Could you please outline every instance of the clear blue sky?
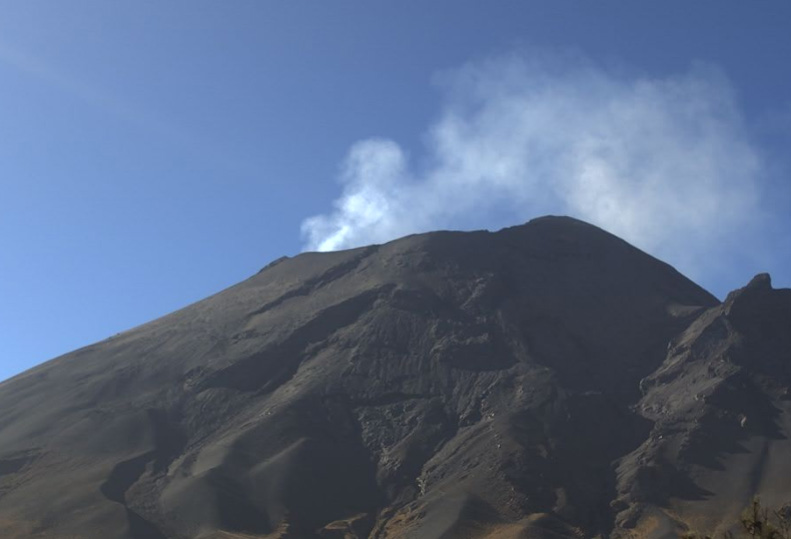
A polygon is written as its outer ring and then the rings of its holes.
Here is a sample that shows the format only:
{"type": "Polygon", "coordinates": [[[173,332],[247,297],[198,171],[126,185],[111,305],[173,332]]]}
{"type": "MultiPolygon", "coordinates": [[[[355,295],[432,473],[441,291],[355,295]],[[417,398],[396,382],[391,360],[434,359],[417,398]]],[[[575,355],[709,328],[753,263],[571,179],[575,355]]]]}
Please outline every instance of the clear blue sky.
{"type": "Polygon", "coordinates": [[[791,3],[780,1],[666,1],[662,2],[461,0],[378,2],[242,1],[187,1],[21,0],[5,2],[0,20],[0,380],[56,356],[173,311],[245,278],[273,259],[309,248],[340,248],[433,228],[500,228],[546,213],[566,213],[596,222],[677,266],[720,297],[759,271],[771,270],[776,286],[791,286],[789,161],[791,154],[791,3]]]}

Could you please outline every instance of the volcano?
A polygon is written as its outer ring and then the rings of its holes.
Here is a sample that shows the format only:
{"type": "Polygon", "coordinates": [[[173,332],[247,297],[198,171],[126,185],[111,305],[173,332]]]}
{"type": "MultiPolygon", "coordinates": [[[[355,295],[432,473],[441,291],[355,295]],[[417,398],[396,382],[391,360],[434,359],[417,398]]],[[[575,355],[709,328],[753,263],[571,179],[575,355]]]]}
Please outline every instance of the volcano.
{"type": "Polygon", "coordinates": [[[673,537],[688,530],[726,531],[755,494],[774,507],[791,497],[791,289],[772,289],[768,275],[760,275],[722,302],[669,266],[599,228],[568,217],[545,217],[496,232],[437,232],[406,237],[387,244],[276,260],[246,281],[174,313],[50,361],[0,384],[0,536],[7,538],[90,539],[375,538],[490,538],[673,537]]]}

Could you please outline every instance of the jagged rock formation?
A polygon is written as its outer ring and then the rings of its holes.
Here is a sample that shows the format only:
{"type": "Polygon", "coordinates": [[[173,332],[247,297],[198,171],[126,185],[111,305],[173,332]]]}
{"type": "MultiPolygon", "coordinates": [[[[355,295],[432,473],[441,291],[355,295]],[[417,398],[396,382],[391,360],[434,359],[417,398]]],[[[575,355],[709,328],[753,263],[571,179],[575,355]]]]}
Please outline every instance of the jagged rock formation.
{"type": "Polygon", "coordinates": [[[791,289],[772,290],[768,274],[757,275],[746,287],[730,294],[724,303],[705,311],[682,333],[670,343],[666,359],[657,370],[641,382],[644,395],[636,407],[641,415],[652,422],[652,431],[638,449],[620,460],[618,471],[619,498],[613,505],[622,510],[616,521],[623,528],[636,528],[639,535],[670,533],[686,528],[717,532],[726,531],[758,492],[770,506],[779,507],[791,499],[791,443],[787,438],[791,428],[791,289]]]}
{"type": "Polygon", "coordinates": [[[247,281],[173,314],[59,358],[0,384],[0,535],[4,537],[143,539],[176,538],[469,538],[625,536],[665,536],[690,527],[715,527],[734,515],[755,491],[778,499],[790,496],[791,447],[785,438],[791,423],[789,387],[791,290],[774,290],[762,275],[722,303],[670,267],[593,226],[568,218],[547,217],[495,233],[434,233],[407,237],[381,246],[280,259],[247,281]]]}

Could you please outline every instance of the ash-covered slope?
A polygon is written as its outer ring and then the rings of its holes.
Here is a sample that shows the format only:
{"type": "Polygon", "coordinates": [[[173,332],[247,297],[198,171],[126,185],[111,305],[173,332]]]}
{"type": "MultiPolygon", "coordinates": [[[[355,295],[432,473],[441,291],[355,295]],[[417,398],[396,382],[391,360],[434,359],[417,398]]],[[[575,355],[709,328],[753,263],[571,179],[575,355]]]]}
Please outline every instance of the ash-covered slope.
{"type": "Polygon", "coordinates": [[[787,345],[789,295],[762,285],[723,304],[665,264],[597,228],[569,218],[548,217],[495,233],[434,233],[407,237],[384,245],[333,253],[309,253],[275,262],[247,281],[173,314],[59,358],[0,384],[0,535],[4,537],[143,539],[174,538],[358,538],[555,537],[671,530],[688,525],[695,515],[723,517],[720,504],[707,502],[721,493],[732,460],[740,478],[738,502],[760,488],[785,489],[769,477],[784,470],[786,408],[778,408],[788,385],[771,368],[784,372],[789,359],[769,352],[787,345]],[[756,448],[770,454],[759,463],[738,458],[756,448]],[[728,368],[716,369],[724,349],[733,350],[728,368]],[[771,296],[771,308],[748,299],[754,294],[771,296]],[[730,330],[711,329],[718,317],[732,321],[730,330]],[[744,404],[730,410],[732,384],[744,404]],[[659,527],[650,524],[673,510],[659,527]],[[669,450],[662,440],[679,439],[669,450]]]}
{"type": "Polygon", "coordinates": [[[641,536],[658,537],[683,531],[725,532],[737,522],[739,514],[755,494],[760,494],[768,507],[780,507],[791,500],[791,442],[787,438],[791,428],[791,289],[772,290],[768,274],[757,275],[746,287],[730,294],[724,303],[704,312],[682,333],[669,344],[666,361],[640,384],[644,394],[636,408],[641,415],[653,423],[652,430],[638,449],[619,461],[619,500],[612,505],[624,510],[617,517],[619,525],[641,536]]]}

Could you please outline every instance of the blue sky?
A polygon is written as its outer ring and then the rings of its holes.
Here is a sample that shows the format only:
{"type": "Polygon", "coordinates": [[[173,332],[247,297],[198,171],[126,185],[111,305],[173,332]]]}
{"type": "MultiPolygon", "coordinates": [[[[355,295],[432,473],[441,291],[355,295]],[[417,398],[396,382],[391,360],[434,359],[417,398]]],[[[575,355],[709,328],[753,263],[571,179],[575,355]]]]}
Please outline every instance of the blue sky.
{"type": "Polygon", "coordinates": [[[566,213],[597,223],[671,263],[720,297],[760,271],[771,271],[776,286],[791,286],[789,161],[791,137],[791,5],[786,2],[467,1],[402,2],[214,1],[132,2],[29,0],[5,2],[0,20],[0,380],[56,356],[173,311],[245,278],[273,259],[309,248],[341,248],[436,228],[495,229],[549,213],[566,213]]]}

